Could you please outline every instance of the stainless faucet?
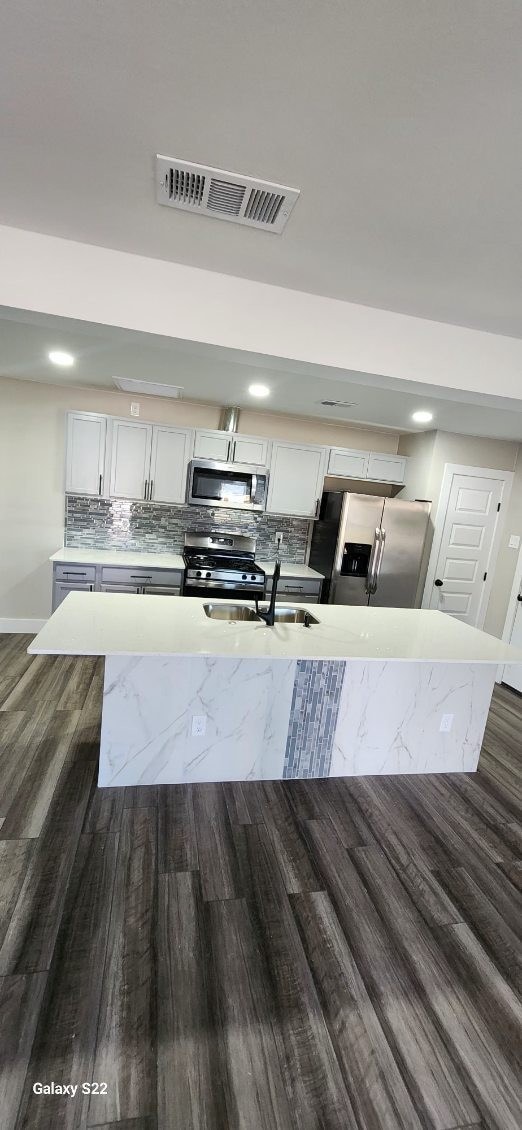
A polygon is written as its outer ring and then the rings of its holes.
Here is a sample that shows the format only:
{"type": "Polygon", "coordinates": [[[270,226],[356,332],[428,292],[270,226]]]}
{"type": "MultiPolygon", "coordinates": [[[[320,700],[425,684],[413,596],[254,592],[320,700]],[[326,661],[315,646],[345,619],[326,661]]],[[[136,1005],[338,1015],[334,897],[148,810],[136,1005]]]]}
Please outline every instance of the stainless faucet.
{"type": "Polygon", "coordinates": [[[267,612],[260,612],[258,605],[258,598],[255,599],[256,614],[265,622],[267,626],[274,626],[275,620],[275,608],[278,584],[280,576],[281,566],[279,555],[277,556],[274,569],[270,602],[267,612]]]}

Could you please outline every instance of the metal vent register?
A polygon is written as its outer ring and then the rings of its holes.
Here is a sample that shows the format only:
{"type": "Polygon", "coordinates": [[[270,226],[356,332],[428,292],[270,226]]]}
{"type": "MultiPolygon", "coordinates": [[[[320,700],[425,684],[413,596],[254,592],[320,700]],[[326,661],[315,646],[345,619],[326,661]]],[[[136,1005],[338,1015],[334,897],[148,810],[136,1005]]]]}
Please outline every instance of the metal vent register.
{"type": "Polygon", "coordinates": [[[157,155],[157,203],[203,215],[211,216],[277,233],[281,233],[300,194],[299,190],[218,169],[157,155]]]}

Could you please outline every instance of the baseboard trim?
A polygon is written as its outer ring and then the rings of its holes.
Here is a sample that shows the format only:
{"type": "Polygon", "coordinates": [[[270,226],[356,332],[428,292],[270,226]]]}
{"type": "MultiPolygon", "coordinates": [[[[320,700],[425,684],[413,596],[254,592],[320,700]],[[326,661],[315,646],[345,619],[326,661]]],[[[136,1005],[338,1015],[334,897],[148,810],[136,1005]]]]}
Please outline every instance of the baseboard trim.
{"type": "Polygon", "coordinates": [[[25,634],[36,633],[40,631],[46,623],[47,619],[25,618],[0,618],[0,634],[25,634]]]}

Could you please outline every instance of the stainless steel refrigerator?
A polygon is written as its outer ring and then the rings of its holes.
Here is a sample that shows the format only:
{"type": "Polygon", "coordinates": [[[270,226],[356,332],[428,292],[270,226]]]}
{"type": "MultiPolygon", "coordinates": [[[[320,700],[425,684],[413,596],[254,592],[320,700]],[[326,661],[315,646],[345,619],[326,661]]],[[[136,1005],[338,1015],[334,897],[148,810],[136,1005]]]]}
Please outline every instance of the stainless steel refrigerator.
{"type": "Polygon", "coordinates": [[[321,599],[323,603],[393,607],[415,607],[421,600],[417,591],[431,503],[427,502],[414,502],[368,495],[328,491],[323,494],[319,518],[314,524],[309,565],[325,575],[321,599]]]}

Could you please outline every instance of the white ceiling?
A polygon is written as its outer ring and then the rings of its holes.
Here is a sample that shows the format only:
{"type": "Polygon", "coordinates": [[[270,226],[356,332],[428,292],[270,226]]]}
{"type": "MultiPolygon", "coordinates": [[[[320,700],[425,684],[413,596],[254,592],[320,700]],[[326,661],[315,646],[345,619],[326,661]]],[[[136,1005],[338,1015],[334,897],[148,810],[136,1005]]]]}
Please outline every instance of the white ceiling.
{"type": "Polygon", "coordinates": [[[411,422],[411,413],[418,409],[430,409],[435,417],[429,427],[460,433],[522,441],[522,400],[445,390],[402,380],[299,363],[273,357],[203,345],[117,328],[0,307],[0,376],[62,385],[115,389],[115,376],[183,386],[183,398],[214,404],[236,404],[254,409],[390,428],[397,431],[422,430],[411,422]],[[47,359],[49,350],[68,350],[77,358],[74,367],[60,370],[47,359]],[[271,391],[270,397],[260,402],[248,394],[249,383],[266,383],[271,391]],[[333,408],[320,405],[323,399],[350,401],[350,408],[333,408]]]}
{"type": "Polygon", "coordinates": [[[0,214],[3,223],[445,321],[522,337],[522,252],[520,214],[522,158],[522,5],[519,0],[392,0],[340,0],[322,4],[312,0],[197,0],[114,1],[82,3],[60,0],[3,0],[0,8],[0,140],[2,155],[0,214]],[[156,206],[153,158],[159,152],[300,187],[302,194],[282,237],[156,206]]]}

